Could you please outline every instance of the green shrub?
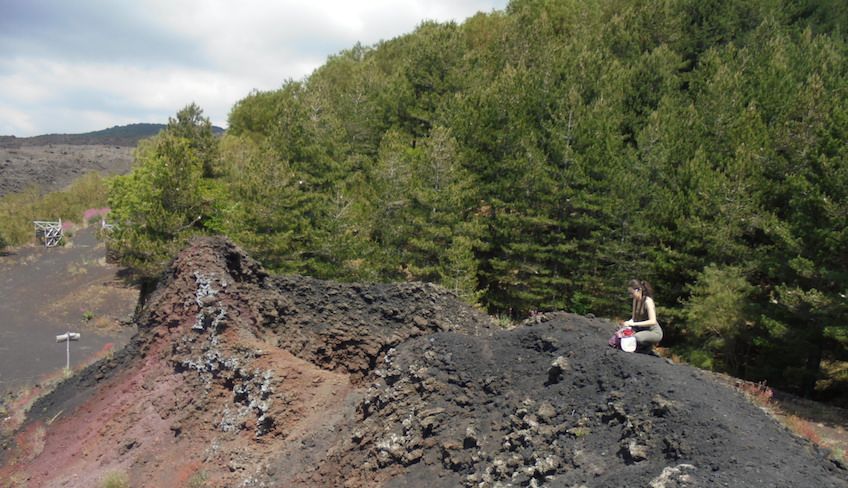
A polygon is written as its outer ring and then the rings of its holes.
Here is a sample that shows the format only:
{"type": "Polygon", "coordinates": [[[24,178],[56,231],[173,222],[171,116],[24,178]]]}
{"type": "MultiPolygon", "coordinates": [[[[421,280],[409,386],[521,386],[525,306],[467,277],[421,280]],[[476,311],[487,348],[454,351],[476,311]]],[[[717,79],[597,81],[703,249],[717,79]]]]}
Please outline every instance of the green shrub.
{"type": "Polygon", "coordinates": [[[712,354],[706,351],[700,350],[691,350],[684,356],[689,363],[695,366],[703,369],[712,370],[714,367],[714,362],[712,354]]]}
{"type": "Polygon", "coordinates": [[[202,488],[207,486],[208,477],[206,473],[202,471],[199,471],[189,478],[187,485],[188,488],[202,488]]]}
{"type": "Polygon", "coordinates": [[[17,193],[0,196],[0,250],[5,246],[15,246],[31,243],[34,238],[33,220],[53,220],[80,221],[85,210],[94,207],[105,207],[107,198],[108,186],[107,179],[95,173],[89,173],[77,179],[65,190],[45,194],[41,194],[34,186],[17,193]]]}
{"type": "Polygon", "coordinates": [[[120,472],[112,472],[107,474],[102,483],[102,488],[130,488],[129,477],[124,473],[120,472]]]}

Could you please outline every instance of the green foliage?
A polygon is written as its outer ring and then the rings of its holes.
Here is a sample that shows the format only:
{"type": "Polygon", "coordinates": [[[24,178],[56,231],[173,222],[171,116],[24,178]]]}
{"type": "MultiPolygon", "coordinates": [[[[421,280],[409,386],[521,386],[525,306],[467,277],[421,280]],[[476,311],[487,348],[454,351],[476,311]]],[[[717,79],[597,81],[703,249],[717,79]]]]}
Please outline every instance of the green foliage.
{"type": "Polygon", "coordinates": [[[37,211],[34,207],[33,202],[38,201],[41,197],[36,189],[30,188],[15,194],[7,194],[0,198],[0,235],[4,235],[5,245],[14,246],[32,242],[34,237],[32,220],[48,220],[43,217],[33,217],[37,211]]]}
{"type": "Polygon", "coordinates": [[[130,486],[129,477],[125,473],[121,472],[111,472],[105,476],[101,485],[102,488],[127,488],[130,486]]]}
{"type": "Polygon", "coordinates": [[[475,194],[470,174],[461,166],[456,141],[446,128],[436,127],[416,147],[412,147],[409,138],[398,132],[391,132],[384,142],[373,177],[375,192],[373,200],[374,212],[373,237],[383,248],[395,250],[386,263],[400,268],[410,279],[438,282],[473,303],[479,295],[477,284],[477,264],[473,250],[478,246],[482,227],[472,210],[475,194]]]}
{"type": "Polygon", "coordinates": [[[747,281],[738,268],[728,267],[724,269],[711,264],[705,268],[690,287],[691,295],[683,307],[687,320],[687,331],[697,340],[701,341],[705,350],[714,354],[722,368],[738,375],[744,375],[746,362],[750,357],[755,314],[752,310],[751,298],[755,288],[747,281]]]}
{"type": "Polygon", "coordinates": [[[715,365],[713,357],[708,351],[697,349],[689,349],[683,353],[683,355],[687,362],[697,367],[704,369],[711,370],[715,369],[715,365]]]}
{"type": "Polygon", "coordinates": [[[199,471],[190,477],[187,482],[187,488],[202,488],[208,486],[208,475],[203,471],[199,471]]]}
{"type": "Polygon", "coordinates": [[[169,118],[169,122],[164,130],[170,135],[182,139],[187,140],[195,156],[200,159],[204,177],[210,177],[215,176],[215,167],[217,146],[211,123],[208,118],[203,117],[203,110],[193,102],[178,112],[175,118],[169,118]]]}
{"type": "Polygon", "coordinates": [[[309,273],[312,254],[318,245],[319,226],[325,221],[322,197],[309,189],[308,177],[295,169],[291,163],[277,160],[273,149],[260,146],[248,139],[225,135],[221,151],[230,166],[228,180],[230,196],[235,203],[223,210],[221,231],[235,239],[270,268],[280,272],[293,273],[309,273]]]}
{"type": "Polygon", "coordinates": [[[0,197],[0,232],[1,250],[4,246],[18,246],[34,242],[34,234],[33,220],[58,220],[80,222],[85,211],[90,208],[98,208],[106,206],[106,196],[109,180],[95,173],[89,173],[77,179],[66,190],[44,194],[39,193],[36,188],[29,188],[21,192],[0,197]]]}
{"type": "Polygon", "coordinates": [[[136,151],[136,162],[133,171],[128,175],[116,177],[112,183],[109,195],[109,202],[116,225],[110,240],[110,247],[120,256],[121,262],[135,270],[141,279],[155,279],[175,253],[184,246],[188,238],[204,231],[214,230],[218,222],[218,206],[222,204],[218,182],[210,177],[213,154],[217,149],[217,142],[211,138],[211,125],[201,117],[199,109],[192,105],[179,112],[177,119],[171,119],[166,129],[156,136],[140,143],[136,151]]]}

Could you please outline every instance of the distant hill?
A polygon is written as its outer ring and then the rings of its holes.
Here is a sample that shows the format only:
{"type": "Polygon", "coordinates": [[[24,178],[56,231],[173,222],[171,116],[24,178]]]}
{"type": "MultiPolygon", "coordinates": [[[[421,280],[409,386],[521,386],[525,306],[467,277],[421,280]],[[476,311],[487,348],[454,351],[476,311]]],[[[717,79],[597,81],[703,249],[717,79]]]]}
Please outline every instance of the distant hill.
{"type": "MultiPolygon", "coordinates": [[[[116,126],[107,129],[79,134],[51,134],[22,138],[11,136],[0,136],[0,147],[39,146],[53,144],[84,145],[111,145],[129,147],[134,147],[142,139],[156,135],[165,128],[166,124],[140,123],[121,126],[116,126]]],[[[218,134],[224,133],[224,129],[213,126],[213,133],[218,134]]]]}

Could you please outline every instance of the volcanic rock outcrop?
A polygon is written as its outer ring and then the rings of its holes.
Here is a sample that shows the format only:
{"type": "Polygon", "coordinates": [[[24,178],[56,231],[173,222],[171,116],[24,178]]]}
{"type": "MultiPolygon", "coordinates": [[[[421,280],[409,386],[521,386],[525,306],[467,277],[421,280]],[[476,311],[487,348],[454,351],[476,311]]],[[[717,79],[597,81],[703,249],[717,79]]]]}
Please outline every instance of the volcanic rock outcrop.
{"type": "Polygon", "coordinates": [[[561,313],[543,315],[510,331],[496,328],[488,317],[461,303],[449,292],[428,284],[367,285],[330,283],[307,278],[271,276],[224,238],[195,239],[177,258],[155,292],[146,298],[136,317],[140,332],[127,349],[77,375],[31,408],[30,420],[6,439],[0,478],[22,486],[96,486],[112,472],[128,477],[132,486],[368,486],[492,487],[499,486],[638,487],[787,486],[848,487],[848,473],[807,442],[795,437],[737,393],[695,369],[652,356],[620,353],[605,346],[614,325],[609,321],[561,313]]]}

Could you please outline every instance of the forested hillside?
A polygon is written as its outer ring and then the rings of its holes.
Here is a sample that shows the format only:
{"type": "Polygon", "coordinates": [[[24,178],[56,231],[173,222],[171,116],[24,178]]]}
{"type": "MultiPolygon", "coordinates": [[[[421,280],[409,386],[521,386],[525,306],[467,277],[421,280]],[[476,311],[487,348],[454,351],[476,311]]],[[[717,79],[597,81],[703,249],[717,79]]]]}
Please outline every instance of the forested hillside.
{"type": "Polygon", "coordinates": [[[136,123],[123,126],[115,126],[111,128],[98,131],[76,134],[49,134],[30,137],[0,136],[0,147],[15,148],[64,144],[71,145],[109,145],[133,147],[142,139],[156,135],[160,131],[165,128],[165,124],[136,123]]]}
{"type": "Polygon", "coordinates": [[[425,22],[410,34],[372,46],[356,46],[333,57],[306,79],[285,81],[277,91],[251,93],[232,108],[227,135],[217,140],[198,106],[185,107],[161,134],[139,146],[136,171],[114,182],[110,203],[120,224],[112,242],[117,252],[143,276],[154,277],[190,235],[225,233],[274,270],[344,280],[373,281],[422,280],[437,282],[496,314],[522,317],[534,311],[559,309],[608,316],[629,314],[626,280],[635,276],[653,282],[667,344],[696,364],[809,394],[835,395],[848,384],[848,91],[847,6],[837,0],[514,0],[503,13],[479,14],[460,25],[425,22]]]}

